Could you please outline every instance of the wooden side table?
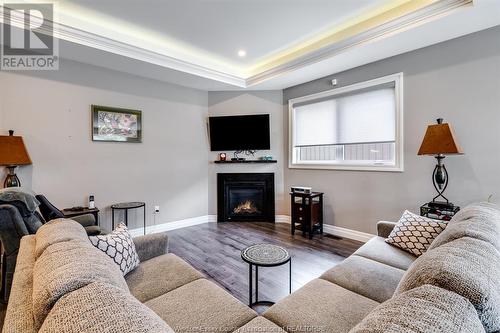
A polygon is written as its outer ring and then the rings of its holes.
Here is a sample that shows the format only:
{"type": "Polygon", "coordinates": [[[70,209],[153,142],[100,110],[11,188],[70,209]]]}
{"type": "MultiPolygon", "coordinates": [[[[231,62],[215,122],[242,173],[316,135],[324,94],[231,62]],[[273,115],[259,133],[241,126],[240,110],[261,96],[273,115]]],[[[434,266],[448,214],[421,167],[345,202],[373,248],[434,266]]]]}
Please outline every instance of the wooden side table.
{"type": "Polygon", "coordinates": [[[309,236],[309,239],[312,239],[314,231],[319,230],[321,235],[323,232],[323,197],[324,193],[321,192],[303,193],[290,192],[291,198],[291,232],[293,236],[297,227],[302,231],[304,237],[308,232],[309,236]]]}
{"type": "Polygon", "coordinates": [[[61,211],[65,218],[70,218],[83,215],[90,214],[94,215],[97,227],[98,225],[99,227],[99,216],[98,218],[99,209],[97,208],[93,208],[83,207],[83,209],[76,210],[66,209],[61,210],[61,211]]]}

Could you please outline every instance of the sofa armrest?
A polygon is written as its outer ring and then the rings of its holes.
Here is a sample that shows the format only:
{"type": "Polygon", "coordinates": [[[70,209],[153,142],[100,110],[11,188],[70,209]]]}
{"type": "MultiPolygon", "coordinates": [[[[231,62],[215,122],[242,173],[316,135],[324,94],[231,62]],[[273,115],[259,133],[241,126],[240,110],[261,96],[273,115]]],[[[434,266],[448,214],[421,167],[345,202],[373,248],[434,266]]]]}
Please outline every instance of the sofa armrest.
{"type": "Polygon", "coordinates": [[[86,214],[73,217],[71,219],[79,223],[84,227],[87,227],[96,225],[96,221],[94,215],[90,214],[86,214]]]}
{"type": "Polygon", "coordinates": [[[140,236],[136,237],[133,239],[140,261],[145,261],[158,256],[168,253],[168,238],[167,233],[163,232],[164,233],[157,233],[140,236]]]}
{"type": "Polygon", "coordinates": [[[388,237],[396,224],[396,222],[384,221],[379,221],[377,224],[377,232],[378,236],[386,238],[388,237]]]}

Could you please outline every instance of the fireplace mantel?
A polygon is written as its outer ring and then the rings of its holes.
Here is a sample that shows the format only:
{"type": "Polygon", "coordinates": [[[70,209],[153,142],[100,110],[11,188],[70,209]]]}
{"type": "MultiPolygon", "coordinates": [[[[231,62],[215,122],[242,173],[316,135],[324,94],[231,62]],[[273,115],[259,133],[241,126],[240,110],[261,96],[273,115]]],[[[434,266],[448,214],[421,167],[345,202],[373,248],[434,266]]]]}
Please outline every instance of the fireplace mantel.
{"type": "Polygon", "coordinates": [[[247,164],[251,163],[264,164],[277,163],[277,160],[227,160],[225,161],[217,160],[213,162],[217,164],[247,164]]]}
{"type": "Polygon", "coordinates": [[[274,177],[274,173],[217,173],[217,192],[218,222],[275,222],[275,217],[274,177]]]}

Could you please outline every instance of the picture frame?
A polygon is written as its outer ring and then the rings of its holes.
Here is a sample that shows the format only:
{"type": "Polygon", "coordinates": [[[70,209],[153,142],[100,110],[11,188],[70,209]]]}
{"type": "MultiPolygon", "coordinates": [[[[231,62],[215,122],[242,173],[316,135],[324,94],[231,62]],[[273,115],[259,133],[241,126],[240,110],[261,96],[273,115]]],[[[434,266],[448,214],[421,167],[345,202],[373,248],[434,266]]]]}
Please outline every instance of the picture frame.
{"type": "Polygon", "coordinates": [[[91,105],[92,133],[92,141],[109,142],[121,142],[142,143],[142,111],[138,110],[112,107],[97,105],[91,105]]]}

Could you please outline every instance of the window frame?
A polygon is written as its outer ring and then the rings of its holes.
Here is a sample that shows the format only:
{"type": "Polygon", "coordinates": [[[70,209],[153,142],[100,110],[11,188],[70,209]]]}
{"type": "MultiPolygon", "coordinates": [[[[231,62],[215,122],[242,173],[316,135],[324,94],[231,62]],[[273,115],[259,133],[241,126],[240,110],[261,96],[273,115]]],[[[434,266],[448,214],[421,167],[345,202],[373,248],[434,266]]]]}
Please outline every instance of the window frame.
{"type": "Polygon", "coordinates": [[[312,169],[335,170],[366,171],[404,172],[404,138],[403,133],[404,129],[403,120],[403,72],[382,77],[350,85],[292,99],[288,100],[289,108],[289,117],[288,121],[289,139],[289,163],[288,167],[291,169],[312,169]],[[395,139],[395,165],[374,165],[373,163],[361,161],[358,163],[332,163],[319,161],[303,162],[294,162],[295,130],[295,121],[294,104],[300,103],[322,98],[335,96],[384,84],[390,83],[394,81],[396,115],[395,124],[396,128],[395,139]]]}

